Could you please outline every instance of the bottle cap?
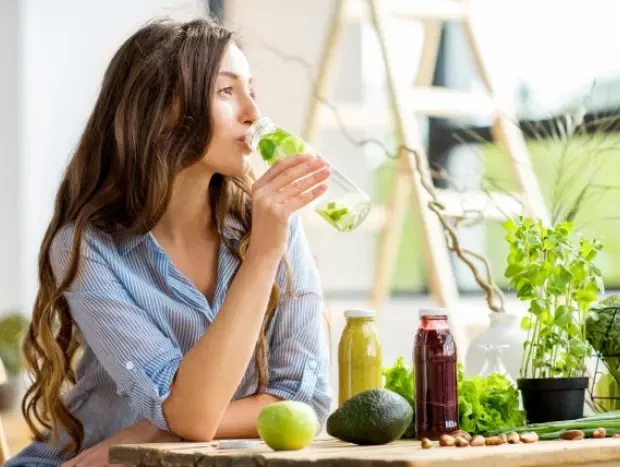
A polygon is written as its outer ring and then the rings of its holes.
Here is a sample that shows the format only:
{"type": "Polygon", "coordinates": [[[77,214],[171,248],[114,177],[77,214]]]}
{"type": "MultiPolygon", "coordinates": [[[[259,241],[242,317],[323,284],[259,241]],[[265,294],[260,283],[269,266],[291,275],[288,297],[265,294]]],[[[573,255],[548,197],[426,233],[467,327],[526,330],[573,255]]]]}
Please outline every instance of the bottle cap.
{"type": "Polygon", "coordinates": [[[431,317],[436,316],[434,317],[444,316],[449,317],[451,312],[447,309],[441,308],[423,308],[419,310],[419,314],[420,318],[427,317],[431,317]]]}
{"type": "Polygon", "coordinates": [[[345,310],[344,315],[347,318],[375,318],[377,313],[373,310],[369,309],[347,309],[349,310],[345,310]]]}

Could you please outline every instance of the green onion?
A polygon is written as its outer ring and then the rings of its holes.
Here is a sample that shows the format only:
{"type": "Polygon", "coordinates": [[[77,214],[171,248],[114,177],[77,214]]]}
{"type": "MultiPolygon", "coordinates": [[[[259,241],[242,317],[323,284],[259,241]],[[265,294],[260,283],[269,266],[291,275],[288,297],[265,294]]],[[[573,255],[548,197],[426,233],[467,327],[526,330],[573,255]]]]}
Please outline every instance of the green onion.
{"type": "Polygon", "coordinates": [[[531,424],[507,430],[506,429],[493,433],[489,433],[489,435],[515,432],[519,433],[534,432],[538,434],[541,440],[549,440],[558,439],[563,432],[569,430],[582,430],[586,436],[592,436],[592,432],[598,428],[604,428],[608,436],[620,432],[620,411],[615,411],[573,420],[544,423],[531,424]]]}

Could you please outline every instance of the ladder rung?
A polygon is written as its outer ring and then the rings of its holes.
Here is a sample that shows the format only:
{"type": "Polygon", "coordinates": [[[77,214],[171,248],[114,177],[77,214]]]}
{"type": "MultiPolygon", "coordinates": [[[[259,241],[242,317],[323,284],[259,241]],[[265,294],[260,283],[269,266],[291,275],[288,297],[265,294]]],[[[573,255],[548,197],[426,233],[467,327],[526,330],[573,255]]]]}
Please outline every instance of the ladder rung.
{"type": "Polygon", "coordinates": [[[519,201],[519,195],[505,193],[476,191],[472,190],[460,193],[454,190],[442,189],[437,189],[437,199],[445,206],[445,212],[449,217],[456,218],[476,217],[476,212],[482,213],[485,219],[490,220],[505,220],[507,216],[514,216],[523,214],[523,207],[519,201]]]}
{"type": "MultiPolygon", "coordinates": [[[[409,96],[410,102],[406,103],[405,108],[410,108],[415,114],[440,118],[473,117],[484,117],[493,115],[495,108],[492,99],[488,96],[469,93],[435,87],[423,89],[413,89],[409,96]]],[[[377,127],[391,123],[391,117],[386,108],[363,107],[359,105],[345,104],[337,104],[336,110],[345,127],[350,128],[377,127]]],[[[330,128],[338,127],[336,117],[332,109],[326,106],[322,105],[320,110],[319,121],[322,126],[330,128]]]]}
{"type": "MultiPolygon", "coordinates": [[[[430,20],[459,21],[465,18],[466,12],[466,6],[461,1],[455,0],[401,0],[397,1],[391,1],[389,7],[389,13],[394,17],[399,19],[414,20],[430,20]]],[[[347,12],[346,17],[349,22],[360,22],[368,17],[368,10],[364,0],[360,1],[348,1],[347,12]]],[[[387,0],[378,0],[381,2],[387,0]]]]}
{"type": "Polygon", "coordinates": [[[412,100],[411,104],[417,114],[436,117],[484,116],[492,115],[495,109],[492,99],[487,95],[481,95],[451,89],[436,87],[420,88],[412,90],[412,100]]]}

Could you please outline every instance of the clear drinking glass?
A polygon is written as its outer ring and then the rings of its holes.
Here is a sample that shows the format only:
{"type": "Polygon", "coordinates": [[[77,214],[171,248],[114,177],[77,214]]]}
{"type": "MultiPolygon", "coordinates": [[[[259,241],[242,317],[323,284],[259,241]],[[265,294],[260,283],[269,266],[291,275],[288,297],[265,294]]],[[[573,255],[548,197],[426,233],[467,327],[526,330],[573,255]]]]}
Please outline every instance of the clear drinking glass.
{"type": "Polygon", "coordinates": [[[246,142],[251,148],[259,153],[264,161],[270,166],[281,160],[299,153],[307,153],[326,160],[333,171],[327,182],[327,192],[313,203],[314,210],[336,229],[342,232],[352,231],[362,223],[369,213],[371,204],[369,196],[309,144],[302,139],[281,128],[268,118],[263,116],[255,121],[246,134],[246,142]]]}

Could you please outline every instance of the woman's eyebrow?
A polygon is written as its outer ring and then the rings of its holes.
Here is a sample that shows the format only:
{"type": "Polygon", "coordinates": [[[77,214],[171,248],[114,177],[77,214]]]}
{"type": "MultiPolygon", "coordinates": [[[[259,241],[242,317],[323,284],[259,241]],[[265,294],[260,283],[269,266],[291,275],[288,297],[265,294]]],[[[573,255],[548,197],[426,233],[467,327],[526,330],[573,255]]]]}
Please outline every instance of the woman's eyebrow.
{"type": "MultiPolygon", "coordinates": [[[[218,72],[218,75],[226,76],[236,80],[242,80],[241,76],[238,74],[234,72],[230,71],[222,71],[218,72]]],[[[248,80],[248,81],[251,85],[252,81],[252,77],[251,76],[248,80]]]]}

